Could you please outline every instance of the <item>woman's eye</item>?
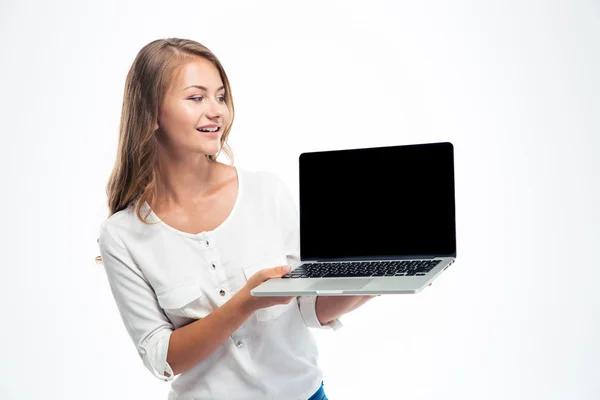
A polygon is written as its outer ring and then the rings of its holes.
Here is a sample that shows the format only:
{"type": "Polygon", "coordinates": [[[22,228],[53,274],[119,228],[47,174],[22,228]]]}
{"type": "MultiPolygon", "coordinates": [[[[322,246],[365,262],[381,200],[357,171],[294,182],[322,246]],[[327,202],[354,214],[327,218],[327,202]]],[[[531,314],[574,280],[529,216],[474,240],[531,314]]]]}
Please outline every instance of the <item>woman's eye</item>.
{"type": "MultiPolygon", "coordinates": [[[[198,97],[193,97],[189,99],[195,101],[200,101],[204,98],[201,96],[196,96],[198,97]]],[[[225,102],[225,98],[224,96],[220,96],[216,98],[219,99],[220,102],[225,102]]]]}

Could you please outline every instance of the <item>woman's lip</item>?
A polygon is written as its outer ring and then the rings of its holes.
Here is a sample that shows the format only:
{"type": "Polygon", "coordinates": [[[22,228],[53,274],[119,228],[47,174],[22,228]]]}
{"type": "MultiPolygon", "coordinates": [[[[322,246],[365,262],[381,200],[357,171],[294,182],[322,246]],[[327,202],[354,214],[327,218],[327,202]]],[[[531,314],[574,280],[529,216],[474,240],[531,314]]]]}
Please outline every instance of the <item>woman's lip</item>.
{"type": "Polygon", "coordinates": [[[220,127],[214,132],[209,132],[201,131],[197,129],[197,131],[205,136],[212,138],[216,138],[219,136],[220,132],[220,127]]]}

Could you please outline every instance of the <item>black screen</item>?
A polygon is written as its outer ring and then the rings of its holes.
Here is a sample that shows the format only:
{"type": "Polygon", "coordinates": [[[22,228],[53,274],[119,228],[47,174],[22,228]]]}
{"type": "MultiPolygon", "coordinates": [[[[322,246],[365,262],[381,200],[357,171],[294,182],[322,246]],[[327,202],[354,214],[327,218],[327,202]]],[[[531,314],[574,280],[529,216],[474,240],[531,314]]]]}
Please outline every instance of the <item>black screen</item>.
{"type": "Polygon", "coordinates": [[[442,256],[456,255],[454,176],[453,147],[451,143],[426,144],[303,153],[299,158],[301,249],[302,260],[350,260],[400,258],[431,255],[442,256]]]}

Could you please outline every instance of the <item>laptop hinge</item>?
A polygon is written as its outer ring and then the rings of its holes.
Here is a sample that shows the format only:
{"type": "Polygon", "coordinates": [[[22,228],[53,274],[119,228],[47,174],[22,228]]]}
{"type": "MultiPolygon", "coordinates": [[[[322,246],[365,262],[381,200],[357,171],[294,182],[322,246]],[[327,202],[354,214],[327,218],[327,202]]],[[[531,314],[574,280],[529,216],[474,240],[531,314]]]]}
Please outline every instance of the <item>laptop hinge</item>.
{"type": "Polygon", "coordinates": [[[352,257],[329,259],[305,259],[300,262],[350,262],[381,261],[399,261],[403,260],[424,259],[433,259],[441,256],[425,255],[412,255],[414,256],[378,257],[367,257],[369,258],[361,257],[352,257]]]}

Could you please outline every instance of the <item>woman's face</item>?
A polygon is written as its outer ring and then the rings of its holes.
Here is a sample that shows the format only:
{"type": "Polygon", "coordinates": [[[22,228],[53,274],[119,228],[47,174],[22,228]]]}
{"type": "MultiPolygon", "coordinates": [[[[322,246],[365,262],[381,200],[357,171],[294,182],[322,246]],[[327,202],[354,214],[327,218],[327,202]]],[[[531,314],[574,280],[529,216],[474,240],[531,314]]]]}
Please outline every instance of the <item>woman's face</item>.
{"type": "Polygon", "coordinates": [[[164,144],[177,153],[184,154],[189,152],[214,155],[220,150],[220,141],[223,131],[229,121],[230,113],[225,102],[225,94],[223,84],[218,69],[206,59],[196,57],[181,66],[175,73],[159,108],[158,124],[154,128],[160,130],[160,137],[164,144]],[[219,129],[215,132],[202,132],[200,128],[215,128],[219,129]]]}

